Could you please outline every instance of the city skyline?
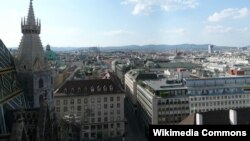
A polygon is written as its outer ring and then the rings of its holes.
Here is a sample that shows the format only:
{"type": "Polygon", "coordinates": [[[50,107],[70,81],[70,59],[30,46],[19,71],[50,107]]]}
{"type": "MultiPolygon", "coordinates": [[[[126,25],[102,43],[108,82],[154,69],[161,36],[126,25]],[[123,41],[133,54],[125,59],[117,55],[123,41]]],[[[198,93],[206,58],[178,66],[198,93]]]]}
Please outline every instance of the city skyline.
{"type": "MultiPolygon", "coordinates": [[[[250,35],[250,25],[249,13],[250,3],[246,0],[239,2],[232,0],[223,0],[219,2],[212,0],[178,0],[111,0],[89,0],[83,1],[77,0],[73,2],[68,0],[54,1],[45,0],[41,1],[36,0],[34,4],[36,18],[41,19],[42,25],[42,31],[41,36],[43,45],[50,44],[57,47],[64,46],[80,47],[97,46],[118,46],[136,44],[136,45],[157,44],[181,44],[186,43],[205,44],[209,43],[222,46],[246,46],[250,45],[250,41],[248,39],[250,35]]],[[[28,7],[27,2],[20,0],[11,0],[13,1],[2,0],[2,6],[0,9],[0,18],[5,20],[0,23],[0,37],[5,43],[7,47],[17,47],[21,39],[20,25],[21,19],[26,14],[28,7]]]]}

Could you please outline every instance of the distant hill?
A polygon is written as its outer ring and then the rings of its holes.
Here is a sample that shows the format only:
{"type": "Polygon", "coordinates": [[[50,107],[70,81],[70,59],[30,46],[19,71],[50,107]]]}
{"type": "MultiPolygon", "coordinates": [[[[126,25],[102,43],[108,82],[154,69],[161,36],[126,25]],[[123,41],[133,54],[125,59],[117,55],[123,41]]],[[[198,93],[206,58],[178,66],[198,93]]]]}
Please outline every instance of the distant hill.
{"type": "MultiPolygon", "coordinates": [[[[112,46],[100,47],[100,50],[103,51],[163,51],[176,49],[179,50],[206,50],[208,46],[208,44],[200,44],[202,45],[194,44],[187,44],[171,45],[161,44],[157,45],[151,44],[149,45],[145,45],[139,46],[141,45],[136,45],[118,46],[112,46]]],[[[66,51],[70,51],[85,50],[89,48],[90,47],[51,47],[52,50],[57,52],[66,51]]],[[[226,46],[215,46],[215,48],[226,48],[226,46]]],[[[17,49],[15,48],[14,48],[12,49],[17,49]]]]}
{"type": "Polygon", "coordinates": [[[141,46],[135,45],[124,46],[116,47],[106,47],[100,48],[101,50],[106,51],[113,50],[130,51],[132,50],[137,51],[137,50],[144,51],[163,51],[177,49],[182,50],[201,49],[207,49],[208,44],[201,45],[189,44],[172,45],[166,45],[162,44],[164,45],[145,45],[141,46]]]}

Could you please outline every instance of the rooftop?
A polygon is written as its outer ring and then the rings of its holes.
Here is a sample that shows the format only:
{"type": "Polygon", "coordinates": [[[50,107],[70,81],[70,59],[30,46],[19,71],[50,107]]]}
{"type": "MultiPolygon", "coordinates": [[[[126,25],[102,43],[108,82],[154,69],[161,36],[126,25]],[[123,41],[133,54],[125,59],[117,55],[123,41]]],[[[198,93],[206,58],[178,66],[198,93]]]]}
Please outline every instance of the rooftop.
{"type": "Polygon", "coordinates": [[[72,95],[79,96],[83,95],[102,94],[113,94],[122,93],[122,90],[110,79],[96,79],[92,80],[78,80],[68,81],[60,88],[59,89],[55,95],[56,96],[61,96],[72,95]]]}
{"type": "Polygon", "coordinates": [[[175,80],[164,78],[165,79],[151,80],[146,80],[142,82],[145,82],[143,83],[147,85],[156,91],[162,90],[177,89],[185,89],[185,88],[182,83],[181,81],[175,80]]]}
{"type": "MultiPolygon", "coordinates": [[[[203,119],[203,124],[206,125],[229,125],[230,123],[229,114],[229,110],[222,110],[218,111],[212,111],[201,113],[200,114],[202,115],[203,119]]],[[[235,109],[235,110],[237,113],[237,124],[242,125],[249,125],[250,123],[250,108],[242,108],[240,109],[235,109]]],[[[187,117],[181,122],[179,123],[182,125],[195,125],[196,123],[196,116],[197,115],[193,114],[187,117]]]]}
{"type": "Polygon", "coordinates": [[[133,78],[137,80],[141,80],[154,79],[158,79],[158,77],[156,73],[148,72],[144,71],[146,70],[140,69],[133,69],[135,70],[131,70],[126,74],[128,74],[133,78]]]}

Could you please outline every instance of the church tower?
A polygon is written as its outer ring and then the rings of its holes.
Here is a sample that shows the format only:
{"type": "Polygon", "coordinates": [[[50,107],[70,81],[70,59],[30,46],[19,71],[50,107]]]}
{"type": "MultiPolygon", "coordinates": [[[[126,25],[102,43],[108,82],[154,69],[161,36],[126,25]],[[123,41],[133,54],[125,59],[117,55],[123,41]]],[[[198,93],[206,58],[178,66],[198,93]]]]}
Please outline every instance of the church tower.
{"type": "Polygon", "coordinates": [[[39,108],[45,99],[48,103],[49,109],[52,110],[53,108],[53,83],[52,74],[48,65],[47,61],[39,35],[41,31],[41,24],[40,20],[35,18],[33,7],[33,0],[30,0],[30,4],[27,18],[22,18],[21,23],[21,29],[23,34],[18,50],[16,61],[16,65],[19,78],[23,85],[25,95],[27,102],[31,108],[39,108]]]}

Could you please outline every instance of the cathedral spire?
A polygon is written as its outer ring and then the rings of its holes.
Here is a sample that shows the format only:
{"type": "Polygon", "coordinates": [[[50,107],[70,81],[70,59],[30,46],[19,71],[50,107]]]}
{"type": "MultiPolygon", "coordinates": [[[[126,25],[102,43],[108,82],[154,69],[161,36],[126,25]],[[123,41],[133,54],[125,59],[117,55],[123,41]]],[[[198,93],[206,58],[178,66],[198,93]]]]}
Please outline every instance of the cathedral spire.
{"type": "Polygon", "coordinates": [[[30,0],[29,13],[28,11],[27,23],[30,25],[35,25],[36,23],[34,12],[33,7],[33,2],[32,1],[34,0],[30,0]]]}
{"type": "Polygon", "coordinates": [[[17,56],[17,57],[19,61],[20,68],[19,66],[18,69],[29,71],[38,71],[42,70],[47,69],[47,61],[46,61],[44,52],[42,44],[39,35],[41,31],[41,24],[40,20],[35,18],[34,14],[33,5],[33,0],[30,0],[29,10],[27,18],[23,18],[21,22],[21,27],[23,35],[18,51],[19,52],[17,56]]]}

